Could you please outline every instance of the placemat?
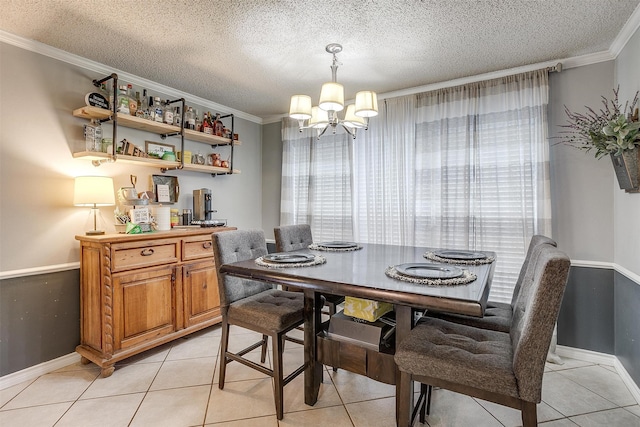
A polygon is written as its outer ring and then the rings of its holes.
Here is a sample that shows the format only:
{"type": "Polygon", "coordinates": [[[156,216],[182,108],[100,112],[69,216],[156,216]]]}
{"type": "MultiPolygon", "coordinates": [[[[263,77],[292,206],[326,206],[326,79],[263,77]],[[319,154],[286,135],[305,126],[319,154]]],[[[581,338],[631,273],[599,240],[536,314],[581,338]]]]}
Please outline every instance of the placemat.
{"type": "Polygon", "coordinates": [[[308,249],[313,250],[321,251],[336,252],[345,252],[354,251],[362,249],[362,246],[359,245],[354,247],[344,248],[331,248],[323,246],[316,244],[312,244],[308,246],[308,249]]]}
{"type": "Polygon", "coordinates": [[[394,266],[390,266],[385,270],[385,274],[389,277],[394,279],[412,283],[423,284],[429,286],[451,286],[467,284],[473,282],[478,277],[473,273],[469,272],[468,270],[463,270],[463,276],[455,278],[447,279],[416,278],[403,275],[398,272],[394,266]]]}
{"type": "Polygon", "coordinates": [[[466,265],[474,265],[489,264],[495,261],[495,257],[491,256],[486,256],[488,257],[481,259],[467,260],[444,258],[438,256],[432,252],[427,252],[422,256],[428,259],[434,261],[451,264],[466,265]]]}
{"type": "Polygon", "coordinates": [[[286,268],[305,267],[318,265],[326,263],[326,258],[320,255],[314,255],[314,260],[310,262],[294,263],[276,263],[264,261],[262,257],[257,258],[255,261],[256,264],[263,267],[274,268],[286,268]]]}

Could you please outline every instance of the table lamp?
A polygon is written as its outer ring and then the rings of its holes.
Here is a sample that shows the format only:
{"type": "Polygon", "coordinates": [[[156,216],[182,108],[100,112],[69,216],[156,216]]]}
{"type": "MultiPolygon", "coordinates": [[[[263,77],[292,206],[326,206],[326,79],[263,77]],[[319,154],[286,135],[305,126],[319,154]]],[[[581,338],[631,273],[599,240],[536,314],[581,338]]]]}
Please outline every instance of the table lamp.
{"type": "Polygon", "coordinates": [[[105,230],[98,230],[98,218],[101,217],[97,206],[108,206],[115,205],[115,198],[114,194],[113,181],[111,177],[89,176],[81,176],[75,178],[74,195],[74,206],[87,206],[91,207],[91,213],[93,217],[93,230],[86,231],[86,235],[98,235],[105,234],[105,230]]]}

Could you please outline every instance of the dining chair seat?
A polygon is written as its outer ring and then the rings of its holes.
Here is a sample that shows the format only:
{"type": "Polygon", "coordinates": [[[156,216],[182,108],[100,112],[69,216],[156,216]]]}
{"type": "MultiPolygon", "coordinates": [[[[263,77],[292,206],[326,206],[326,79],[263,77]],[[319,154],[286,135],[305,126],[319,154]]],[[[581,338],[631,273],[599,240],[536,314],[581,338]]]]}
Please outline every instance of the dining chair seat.
{"type": "Polygon", "coordinates": [[[244,298],[230,305],[227,312],[228,319],[231,321],[238,321],[253,324],[256,328],[270,331],[281,330],[289,328],[293,325],[298,325],[303,315],[303,297],[302,293],[288,292],[275,289],[270,289],[257,294],[244,298]]]}

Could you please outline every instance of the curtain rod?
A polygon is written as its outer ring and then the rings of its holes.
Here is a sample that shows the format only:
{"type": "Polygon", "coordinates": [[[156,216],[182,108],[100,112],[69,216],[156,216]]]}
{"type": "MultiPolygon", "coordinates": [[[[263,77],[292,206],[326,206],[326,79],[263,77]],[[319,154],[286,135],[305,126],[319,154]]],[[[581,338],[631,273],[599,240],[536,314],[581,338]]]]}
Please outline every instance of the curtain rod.
{"type": "Polygon", "coordinates": [[[562,64],[563,63],[559,62],[554,66],[552,66],[545,68],[550,72],[556,72],[560,73],[562,70],[562,64]]]}

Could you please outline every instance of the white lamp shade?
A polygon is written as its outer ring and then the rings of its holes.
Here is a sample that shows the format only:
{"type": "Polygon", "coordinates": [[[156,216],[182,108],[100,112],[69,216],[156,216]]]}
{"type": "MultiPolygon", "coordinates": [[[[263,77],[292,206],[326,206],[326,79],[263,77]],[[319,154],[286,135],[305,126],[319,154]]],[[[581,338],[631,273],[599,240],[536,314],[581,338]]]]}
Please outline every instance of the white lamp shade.
{"type": "Polygon", "coordinates": [[[328,112],[323,110],[316,106],[312,107],[312,114],[310,120],[309,118],[308,126],[312,128],[318,129],[322,129],[329,125],[329,121],[328,116],[328,112]]]}
{"type": "Polygon", "coordinates": [[[353,128],[362,128],[366,127],[366,122],[365,118],[356,116],[355,113],[355,105],[351,104],[347,106],[345,116],[343,122],[344,125],[353,128]]]}
{"type": "Polygon", "coordinates": [[[342,85],[334,82],[331,82],[323,84],[320,97],[319,106],[322,110],[327,111],[342,111],[344,107],[344,90],[342,85]]]}
{"type": "Polygon", "coordinates": [[[311,118],[311,112],[312,104],[311,97],[306,95],[293,95],[291,98],[289,116],[294,119],[301,120],[305,120],[311,118]]]}
{"type": "Polygon", "coordinates": [[[377,94],[372,91],[361,91],[356,93],[355,110],[355,115],[361,117],[372,117],[377,115],[378,113],[377,94]]]}
{"type": "Polygon", "coordinates": [[[87,176],[75,177],[74,194],[74,206],[110,206],[115,204],[113,181],[111,177],[87,176]]]}

